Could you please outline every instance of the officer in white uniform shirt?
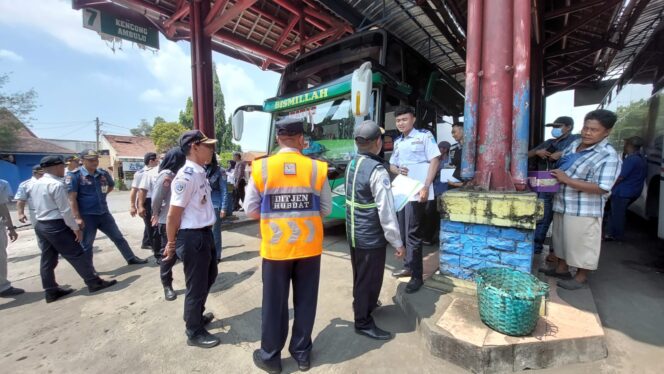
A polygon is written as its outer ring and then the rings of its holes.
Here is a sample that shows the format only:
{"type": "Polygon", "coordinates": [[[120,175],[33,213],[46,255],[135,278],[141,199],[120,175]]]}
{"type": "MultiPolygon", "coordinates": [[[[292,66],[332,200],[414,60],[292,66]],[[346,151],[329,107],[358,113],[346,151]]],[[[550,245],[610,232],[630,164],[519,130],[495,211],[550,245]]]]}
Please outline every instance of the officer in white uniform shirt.
{"type": "Polygon", "coordinates": [[[214,347],[220,343],[220,339],[208,332],[205,327],[215,317],[210,313],[203,314],[210,288],[215,281],[218,273],[212,228],[216,218],[211,199],[211,190],[204,167],[211,162],[217,140],[207,138],[203,133],[197,130],[192,130],[184,133],[179,140],[180,146],[187,159],[186,163],[177,173],[171,185],[171,197],[166,226],[168,241],[164,250],[162,261],[168,261],[175,255],[183,262],[186,284],[184,315],[188,345],[206,348],[214,347]]]}
{"type": "Polygon", "coordinates": [[[73,292],[74,290],[60,288],[55,279],[54,270],[58,263],[58,256],[61,256],[70,263],[85,282],[90,293],[98,291],[116,284],[117,280],[105,281],[98,276],[90,261],[88,261],[80,244],[82,237],[82,232],[74,217],[69,202],[67,188],[64,183],[65,165],[62,156],[47,156],[41,159],[40,166],[44,169],[45,175],[34,183],[30,192],[34,198],[35,214],[37,222],[35,228],[42,252],[41,257],[41,278],[43,287],[45,291],[45,301],[49,303],[73,292]]]}
{"type": "Polygon", "coordinates": [[[406,246],[407,251],[403,269],[392,274],[397,277],[412,277],[404,290],[408,293],[416,292],[423,284],[422,241],[424,230],[424,223],[427,200],[434,200],[433,187],[433,180],[438,171],[440,151],[432,134],[426,130],[413,128],[416,120],[414,108],[408,107],[400,107],[395,110],[396,126],[402,134],[394,143],[394,151],[390,159],[390,171],[395,174],[402,174],[418,180],[425,186],[407,204],[398,214],[402,239],[406,246]],[[422,174],[416,176],[413,171],[417,168],[426,169],[426,177],[422,174]]]}
{"type": "MultiPolygon", "coordinates": [[[[142,169],[135,172],[133,177],[134,177],[131,187],[130,196],[130,216],[135,217],[138,212],[139,206],[139,186],[141,183],[144,175],[158,165],[157,156],[155,152],[149,152],[144,155],[144,162],[145,166],[142,169]]],[[[145,218],[148,215],[142,217],[145,225],[143,235],[141,249],[153,249],[154,252],[153,244],[154,232],[150,221],[150,217],[145,218]]]]}
{"type": "Polygon", "coordinates": [[[27,203],[28,209],[28,215],[33,228],[36,223],[34,205],[30,193],[30,189],[35,182],[43,176],[44,172],[40,165],[35,165],[32,170],[32,176],[30,179],[26,180],[19,184],[15,198],[17,202],[17,209],[19,222],[24,223],[28,222],[24,210],[27,203]]]}

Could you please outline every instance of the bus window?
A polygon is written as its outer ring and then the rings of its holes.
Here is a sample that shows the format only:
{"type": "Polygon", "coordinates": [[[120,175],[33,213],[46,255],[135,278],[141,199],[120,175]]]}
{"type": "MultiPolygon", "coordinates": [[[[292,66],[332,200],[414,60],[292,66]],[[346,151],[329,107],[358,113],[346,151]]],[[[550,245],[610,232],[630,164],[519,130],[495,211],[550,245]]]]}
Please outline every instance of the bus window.
{"type": "MultiPolygon", "coordinates": [[[[355,152],[353,133],[355,124],[365,120],[375,118],[376,96],[376,91],[373,91],[369,113],[364,117],[355,117],[352,112],[350,99],[349,95],[340,96],[314,105],[277,113],[274,119],[279,120],[283,118],[300,118],[305,122],[304,134],[306,147],[302,153],[316,159],[320,159],[335,164],[343,164],[351,160],[355,152]]],[[[272,146],[270,154],[279,150],[275,141],[272,146]]]]}

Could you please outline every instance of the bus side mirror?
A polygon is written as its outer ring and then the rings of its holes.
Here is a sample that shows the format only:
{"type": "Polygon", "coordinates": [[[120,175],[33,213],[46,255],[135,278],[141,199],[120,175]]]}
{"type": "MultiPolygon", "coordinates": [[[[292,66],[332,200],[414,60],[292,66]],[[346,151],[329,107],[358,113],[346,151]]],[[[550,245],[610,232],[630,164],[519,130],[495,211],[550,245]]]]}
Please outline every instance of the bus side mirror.
{"type": "MultiPolygon", "coordinates": [[[[247,113],[258,112],[264,113],[262,105],[244,105],[235,109],[232,119],[232,136],[235,141],[240,141],[242,137],[244,125],[244,113],[247,112],[247,113]]],[[[256,119],[250,116],[250,122],[256,119]]]]}
{"type": "Polygon", "coordinates": [[[369,107],[369,102],[371,97],[372,79],[371,62],[366,62],[361,65],[362,66],[353,72],[351,84],[351,110],[353,111],[353,115],[358,117],[368,115],[369,107]]]}
{"type": "Polygon", "coordinates": [[[240,141],[242,137],[244,120],[244,111],[239,108],[235,112],[232,119],[232,136],[235,141],[240,141]]]}

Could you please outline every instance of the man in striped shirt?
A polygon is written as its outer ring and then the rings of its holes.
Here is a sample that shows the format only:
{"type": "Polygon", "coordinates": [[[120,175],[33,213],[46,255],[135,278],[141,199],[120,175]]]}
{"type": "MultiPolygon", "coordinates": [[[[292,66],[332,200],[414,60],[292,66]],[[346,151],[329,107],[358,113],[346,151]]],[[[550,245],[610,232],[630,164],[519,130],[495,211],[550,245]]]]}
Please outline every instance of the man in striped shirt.
{"type": "Polygon", "coordinates": [[[575,141],[565,149],[556,169],[551,172],[561,185],[559,192],[554,196],[553,245],[556,255],[560,260],[556,268],[544,271],[547,275],[562,278],[556,283],[562,288],[573,290],[587,287],[587,277],[589,272],[597,269],[601,244],[602,217],[606,200],[620,172],[621,162],[614,148],[609,144],[607,139],[617,119],[615,113],[602,109],[588,112],[585,117],[580,139],[575,141]],[[570,273],[568,266],[577,267],[577,272],[573,278],[570,273]]]}

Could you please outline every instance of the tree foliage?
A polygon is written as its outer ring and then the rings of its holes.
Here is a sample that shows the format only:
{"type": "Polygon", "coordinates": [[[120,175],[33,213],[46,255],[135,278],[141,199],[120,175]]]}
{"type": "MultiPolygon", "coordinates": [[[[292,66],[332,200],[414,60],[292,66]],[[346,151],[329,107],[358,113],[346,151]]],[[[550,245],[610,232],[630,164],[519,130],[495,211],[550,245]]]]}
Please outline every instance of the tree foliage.
{"type": "Polygon", "coordinates": [[[37,107],[36,101],[37,97],[37,92],[33,89],[23,92],[15,92],[11,93],[5,92],[4,87],[9,81],[9,74],[4,73],[0,73],[0,146],[4,147],[13,144],[16,140],[17,132],[21,125],[19,121],[27,122],[31,120],[30,116],[37,107]]]}
{"type": "MultiPolygon", "coordinates": [[[[140,124],[135,128],[134,129],[130,129],[131,134],[134,136],[143,136],[150,137],[153,126],[149,124],[149,122],[145,119],[141,119],[140,124]]],[[[157,118],[162,118],[158,116],[155,120],[155,122],[157,118]]]]}
{"type": "Polygon", "coordinates": [[[644,138],[647,136],[649,108],[648,101],[649,100],[643,99],[632,102],[628,105],[621,106],[617,108],[616,113],[618,119],[611,132],[609,140],[612,145],[618,149],[621,149],[623,140],[633,136],[639,136],[644,138]]]}
{"type": "Polygon", "coordinates": [[[180,124],[188,129],[193,129],[193,102],[191,97],[188,97],[186,103],[185,110],[179,112],[179,118],[178,122],[180,124]]]}
{"type": "Polygon", "coordinates": [[[159,116],[157,116],[156,118],[155,116],[152,127],[156,126],[158,124],[167,122],[163,117],[159,116]]]}
{"type": "Polygon", "coordinates": [[[158,152],[164,152],[176,145],[181,134],[188,130],[187,128],[176,122],[162,122],[155,125],[151,133],[151,138],[156,147],[158,152]]]}

